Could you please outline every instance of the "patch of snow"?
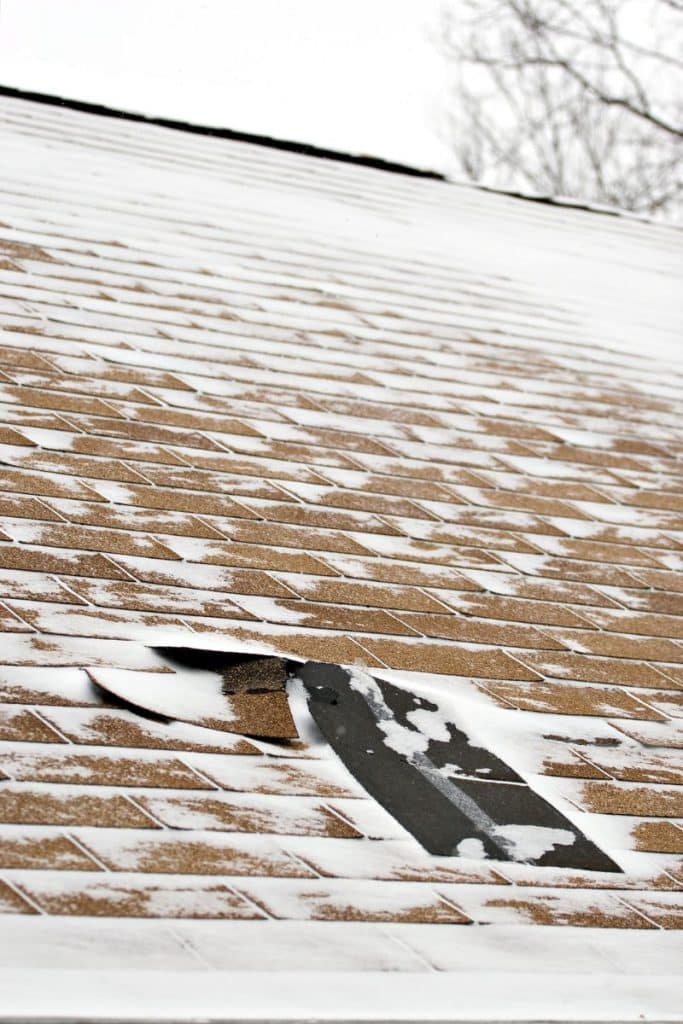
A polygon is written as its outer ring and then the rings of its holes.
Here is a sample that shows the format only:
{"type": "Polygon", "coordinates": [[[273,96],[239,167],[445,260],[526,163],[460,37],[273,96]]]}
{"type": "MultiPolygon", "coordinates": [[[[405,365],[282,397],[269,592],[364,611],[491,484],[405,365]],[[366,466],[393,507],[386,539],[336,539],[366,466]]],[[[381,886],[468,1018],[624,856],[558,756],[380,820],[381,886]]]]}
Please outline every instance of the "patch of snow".
{"type": "Polygon", "coordinates": [[[548,828],[539,826],[523,825],[497,826],[494,832],[495,836],[502,840],[516,860],[529,861],[539,858],[556,847],[572,845],[577,837],[569,830],[548,828]]]}
{"type": "Polygon", "coordinates": [[[460,857],[475,859],[485,859],[487,855],[484,845],[480,839],[474,837],[470,837],[460,841],[456,848],[456,854],[460,857]]]}
{"type": "Polygon", "coordinates": [[[201,724],[203,720],[219,720],[228,724],[236,718],[230,698],[222,692],[223,679],[220,673],[192,668],[182,667],[173,674],[134,672],[117,669],[91,669],[89,673],[96,683],[128,703],[168,717],[201,724]]]}

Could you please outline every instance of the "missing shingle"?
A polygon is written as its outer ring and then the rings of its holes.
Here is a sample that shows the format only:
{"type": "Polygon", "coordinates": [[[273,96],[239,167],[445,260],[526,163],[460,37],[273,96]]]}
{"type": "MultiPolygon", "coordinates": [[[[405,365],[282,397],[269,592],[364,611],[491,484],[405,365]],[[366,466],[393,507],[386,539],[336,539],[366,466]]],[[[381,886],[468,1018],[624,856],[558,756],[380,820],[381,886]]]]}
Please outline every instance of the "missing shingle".
{"type": "Polygon", "coordinates": [[[309,697],[309,709],[318,728],[360,784],[431,854],[515,861],[539,865],[614,872],[621,869],[556,808],[530,788],[514,770],[489,750],[476,744],[446,716],[436,704],[362,672],[333,665],[308,662],[297,673],[309,697]]]}
{"type": "Polygon", "coordinates": [[[280,741],[298,736],[288,701],[287,680],[295,677],[306,693],[308,718],[320,741],[326,740],[355,778],[429,853],[440,856],[459,856],[523,862],[536,865],[614,872],[621,869],[552,804],[536,793],[508,763],[476,740],[435,700],[362,672],[333,664],[308,662],[303,665],[274,656],[241,651],[225,652],[165,646],[156,650],[175,671],[161,683],[152,678],[148,697],[143,693],[143,673],[109,673],[105,685],[124,699],[138,700],[157,713],[163,710],[199,725],[280,741]]]}

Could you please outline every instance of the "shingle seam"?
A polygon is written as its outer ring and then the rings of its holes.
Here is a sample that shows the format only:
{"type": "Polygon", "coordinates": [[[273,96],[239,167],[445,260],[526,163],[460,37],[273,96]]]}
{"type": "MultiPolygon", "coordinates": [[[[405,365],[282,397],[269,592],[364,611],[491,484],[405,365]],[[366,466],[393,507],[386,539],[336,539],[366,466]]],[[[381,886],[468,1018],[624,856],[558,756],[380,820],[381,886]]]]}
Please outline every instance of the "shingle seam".
{"type": "Polygon", "coordinates": [[[91,850],[87,846],[80,838],[71,832],[65,831],[61,833],[79,849],[91,860],[100,867],[103,872],[111,873],[111,869],[91,850]]]}
{"type": "Polygon", "coordinates": [[[66,736],[63,732],[43,715],[40,709],[40,706],[26,705],[31,713],[37,718],[52,732],[59,736],[64,743],[73,746],[73,741],[66,736]]]}
{"type": "MultiPolygon", "coordinates": [[[[168,827],[147,808],[141,805],[135,798],[133,794],[131,794],[130,789],[126,790],[118,786],[117,788],[124,800],[129,803],[141,814],[152,822],[162,830],[168,831],[168,827]]],[[[160,790],[161,794],[165,791],[160,790]]]]}
{"type": "Polygon", "coordinates": [[[617,893],[611,893],[614,899],[635,913],[653,927],[659,930],[663,930],[663,926],[648,916],[644,911],[640,910],[633,904],[629,902],[627,898],[617,893]]]}
{"type": "Polygon", "coordinates": [[[11,877],[7,877],[7,872],[1,876],[3,882],[21,899],[21,901],[29,906],[41,916],[47,916],[48,912],[33,898],[17,885],[11,877]]]}

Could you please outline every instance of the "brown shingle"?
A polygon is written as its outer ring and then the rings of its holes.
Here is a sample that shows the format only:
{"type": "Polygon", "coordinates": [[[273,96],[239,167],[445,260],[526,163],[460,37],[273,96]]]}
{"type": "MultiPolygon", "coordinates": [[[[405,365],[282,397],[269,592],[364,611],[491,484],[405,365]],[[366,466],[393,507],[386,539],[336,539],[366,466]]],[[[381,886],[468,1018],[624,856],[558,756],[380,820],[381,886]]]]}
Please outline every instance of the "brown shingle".
{"type": "Polygon", "coordinates": [[[153,758],[127,757],[83,753],[68,747],[57,752],[37,753],[10,752],[5,754],[5,762],[13,779],[20,782],[75,783],[86,785],[194,789],[212,789],[213,785],[202,778],[176,758],[157,757],[153,758]]]}
{"type": "Polygon", "coordinates": [[[329,604],[345,604],[378,608],[423,611],[440,611],[444,608],[434,599],[417,588],[396,586],[386,586],[379,584],[368,584],[335,580],[312,579],[290,575],[281,575],[277,577],[283,582],[296,594],[311,601],[329,604]]]}
{"type": "Polygon", "coordinates": [[[535,893],[526,893],[522,896],[501,895],[487,900],[485,909],[480,916],[474,915],[476,920],[484,922],[492,918],[486,911],[498,909],[512,911],[510,919],[520,923],[541,925],[604,928],[647,929],[655,926],[634,910],[613,897],[591,893],[583,894],[578,898],[574,891],[566,894],[561,891],[535,893]]]}
{"type": "MultiPolygon", "coordinates": [[[[326,555],[326,562],[347,578],[355,580],[367,580],[408,586],[440,588],[458,591],[475,591],[480,589],[477,584],[467,579],[449,566],[438,564],[427,564],[421,565],[408,561],[404,562],[394,559],[339,557],[335,555],[326,555]]],[[[447,596],[437,595],[438,600],[447,600],[447,596]]]]}
{"type": "Polygon", "coordinates": [[[500,682],[485,684],[488,691],[504,702],[522,710],[575,715],[638,719],[661,721],[662,717],[626,692],[616,689],[597,686],[582,686],[567,684],[537,683],[523,687],[513,683],[500,682]]]}
{"type": "Polygon", "coordinates": [[[18,633],[21,632],[31,632],[31,627],[21,618],[17,612],[11,610],[11,607],[0,604],[0,632],[18,633]]]}
{"type": "Polygon", "coordinates": [[[21,709],[0,707],[0,739],[12,741],[43,743],[62,743],[63,740],[60,735],[29,709],[21,709]]]}
{"type": "Polygon", "coordinates": [[[489,489],[465,489],[455,488],[456,493],[478,505],[489,506],[516,511],[538,513],[539,515],[585,519],[585,515],[574,506],[554,498],[489,489]]]}
{"type": "Polygon", "coordinates": [[[283,488],[308,503],[331,508],[337,508],[361,511],[381,515],[404,516],[422,518],[433,521],[436,517],[426,510],[409,499],[397,496],[393,494],[335,489],[309,485],[301,485],[290,482],[282,483],[283,488]]]}
{"type": "Polygon", "coordinates": [[[172,587],[126,582],[72,578],[68,581],[70,587],[90,602],[101,607],[148,611],[155,610],[160,613],[194,616],[198,615],[241,619],[253,617],[234,603],[230,595],[181,587],[172,587]]]}
{"type": "Polygon", "coordinates": [[[94,794],[81,791],[75,786],[57,786],[45,787],[40,785],[3,783],[0,787],[0,822],[17,824],[70,825],[84,825],[115,828],[157,828],[155,821],[123,796],[115,794],[94,794]]]}
{"type": "Polygon", "coordinates": [[[163,511],[178,511],[201,515],[208,515],[250,518],[259,518],[241,503],[234,502],[228,496],[186,490],[140,485],[132,485],[125,488],[125,504],[147,509],[157,509],[163,511]]]}
{"type": "Polygon", "coordinates": [[[650,753],[639,746],[623,747],[619,750],[607,750],[597,747],[588,747],[581,751],[581,755],[587,758],[604,772],[620,781],[680,784],[683,780],[683,759],[671,752],[666,757],[650,753]]]}
{"type": "Polygon", "coordinates": [[[176,445],[192,448],[212,450],[216,448],[215,442],[197,432],[114,418],[115,412],[112,407],[106,416],[69,413],[66,418],[68,423],[76,429],[85,431],[89,436],[103,435],[109,437],[125,438],[136,441],[176,445]]]}
{"type": "Polygon", "coordinates": [[[519,652],[518,658],[538,672],[548,677],[617,685],[666,689],[675,687],[666,681],[666,677],[654,667],[638,661],[629,661],[617,658],[609,658],[595,657],[585,654],[559,652],[548,655],[541,652],[519,652]]]}
{"type": "Polygon", "coordinates": [[[637,850],[677,854],[683,854],[683,829],[668,821],[643,821],[634,826],[631,833],[637,850]]]}
{"type": "Polygon", "coordinates": [[[15,445],[33,447],[35,443],[19,431],[9,427],[4,427],[0,426],[0,445],[15,445]]]}
{"type": "Polygon", "coordinates": [[[443,599],[463,614],[514,622],[524,622],[540,625],[574,626],[585,629],[587,623],[571,609],[556,603],[526,599],[505,598],[490,594],[457,594],[443,594],[443,599]]]}
{"type": "Polygon", "coordinates": [[[245,739],[177,723],[166,723],[143,718],[137,713],[123,710],[65,709],[51,707],[44,709],[44,716],[65,736],[74,743],[81,744],[136,749],[184,750],[203,752],[228,752],[232,754],[254,755],[259,752],[245,739]]]}
{"type": "MultiPolygon", "coordinates": [[[[586,609],[586,616],[599,627],[610,632],[641,635],[647,637],[663,637],[683,640],[683,617],[677,613],[676,594],[656,595],[646,594],[645,598],[657,596],[663,599],[661,607],[657,610],[670,614],[646,614],[619,610],[612,611],[605,609],[586,609]]],[[[680,611],[683,612],[683,598],[680,602],[680,611]]]]}
{"type": "Polygon", "coordinates": [[[6,882],[0,879],[0,912],[5,913],[36,914],[39,912],[15,890],[9,886],[6,882]]]}
{"type": "Polygon", "coordinates": [[[296,573],[306,573],[318,576],[337,576],[336,571],[319,559],[305,552],[295,552],[290,549],[282,550],[268,545],[254,544],[245,544],[237,542],[206,541],[201,544],[187,544],[179,540],[175,543],[169,538],[169,545],[175,547],[180,554],[203,564],[223,565],[234,567],[263,569],[267,571],[278,571],[296,573]]]}
{"type": "Polygon", "coordinates": [[[171,828],[196,829],[282,835],[305,835],[344,838],[356,838],[360,835],[353,827],[324,806],[308,798],[295,797],[284,800],[280,797],[229,795],[218,796],[158,797],[141,796],[138,802],[156,818],[171,828]]]}
{"type": "Polygon", "coordinates": [[[121,460],[74,455],[68,453],[43,450],[30,450],[21,458],[21,466],[27,469],[74,475],[78,477],[88,477],[98,480],[114,481],[124,483],[144,482],[146,476],[126,465],[121,460]]]}
{"type": "Polygon", "coordinates": [[[66,575],[90,576],[95,578],[124,580],[128,578],[127,574],[111,561],[101,554],[88,554],[67,550],[59,551],[28,546],[19,547],[0,543],[0,565],[2,569],[51,573],[66,575]]]}
{"type": "Polygon", "coordinates": [[[323,880],[309,882],[289,883],[286,890],[276,883],[238,882],[236,888],[275,918],[327,921],[355,921],[423,924],[470,924],[468,917],[449,901],[443,899],[430,889],[405,882],[349,882],[332,884],[323,880]]]}
{"type": "Polygon", "coordinates": [[[225,836],[219,834],[203,835],[188,839],[161,832],[140,837],[124,832],[102,838],[91,832],[83,843],[104,864],[112,871],[136,872],[157,874],[301,877],[311,877],[314,873],[298,860],[281,851],[275,844],[260,837],[248,847],[243,840],[253,838],[245,834],[225,836]]]}
{"type": "Polygon", "coordinates": [[[10,398],[23,405],[40,409],[49,409],[64,412],[72,412],[111,417],[117,415],[115,408],[110,404],[99,399],[69,393],[29,387],[7,386],[6,391],[10,398]]]}
{"type": "Polygon", "coordinates": [[[26,602],[16,602],[14,606],[21,615],[42,634],[55,634],[88,638],[133,638],[139,636],[141,631],[146,628],[160,628],[191,633],[182,620],[169,615],[141,612],[131,612],[114,609],[103,610],[70,605],[53,605],[30,604],[26,602]]]}
{"type": "Polygon", "coordinates": [[[68,501],[61,499],[52,499],[42,503],[49,507],[50,514],[45,518],[57,518],[56,512],[73,523],[89,526],[118,530],[131,530],[145,533],[175,535],[186,537],[214,539],[222,537],[221,531],[215,526],[207,523],[197,517],[186,513],[160,510],[149,510],[135,506],[126,505],[120,506],[112,503],[68,501]]]}
{"type": "Polygon", "coordinates": [[[465,646],[406,641],[363,638],[363,646],[383,661],[390,668],[429,673],[497,679],[518,679],[523,680],[539,678],[536,673],[528,669],[500,650],[472,650],[465,646]]]}
{"type": "Polygon", "coordinates": [[[265,632],[263,628],[251,629],[239,626],[231,630],[232,635],[239,639],[252,641],[259,644],[272,643],[278,652],[303,660],[312,660],[351,665],[358,664],[373,667],[381,664],[363,645],[340,633],[304,632],[265,632]]]}
{"type": "Polygon", "coordinates": [[[33,472],[26,470],[18,470],[3,466],[1,485],[4,491],[30,495],[47,496],[95,501],[101,501],[105,500],[91,488],[77,479],[54,474],[33,472]]]}
{"type": "Polygon", "coordinates": [[[23,530],[21,524],[9,529],[13,539],[20,541],[25,539],[36,545],[76,550],[90,550],[102,553],[120,554],[153,558],[177,560],[179,556],[171,548],[144,534],[61,523],[53,525],[32,523],[23,530]]]}
{"type": "MultiPolygon", "coordinates": [[[[114,440],[104,437],[81,435],[75,435],[70,441],[70,452],[81,455],[90,455],[113,459],[123,458],[127,461],[175,466],[185,465],[182,459],[166,448],[154,443],[135,441],[128,439],[123,444],[119,438],[114,440]]],[[[145,475],[144,466],[140,470],[145,475]]]]}
{"type": "Polygon", "coordinates": [[[311,526],[299,527],[267,522],[259,522],[219,519],[215,524],[221,532],[235,541],[277,547],[290,547],[314,551],[328,551],[354,555],[366,555],[368,550],[355,540],[336,530],[331,531],[318,529],[311,526]]]}
{"type": "Polygon", "coordinates": [[[0,836],[0,869],[14,869],[74,871],[101,871],[101,867],[68,837],[60,834],[48,835],[31,832],[22,833],[18,828],[13,828],[12,833],[0,836]]]}
{"type": "Polygon", "coordinates": [[[158,485],[184,491],[189,490],[205,493],[221,493],[233,496],[255,497],[267,500],[288,500],[288,494],[277,485],[253,476],[241,476],[196,470],[190,467],[186,468],[158,467],[145,464],[143,468],[145,477],[151,482],[158,485]]]}
{"type": "Polygon", "coordinates": [[[397,613],[404,623],[428,637],[438,637],[470,643],[551,650],[562,650],[562,646],[550,636],[531,626],[493,622],[486,620],[473,620],[448,614],[444,609],[445,614],[428,614],[404,612],[397,613]]]}
{"type": "Polygon", "coordinates": [[[652,567],[657,567],[658,562],[645,551],[632,545],[622,544],[613,544],[591,540],[567,538],[549,540],[539,537],[535,541],[542,549],[565,557],[611,565],[626,565],[652,567]]]}
{"type": "Polygon", "coordinates": [[[648,919],[663,928],[679,930],[683,928],[683,901],[680,894],[634,895],[628,895],[623,898],[638,912],[642,914],[648,919]]]}
{"type": "Polygon", "coordinates": [[[625,783],[601,782],[588,782],[582,786],[580,801],[585,809],[597,813],[660,817],[683,817],[683,785],[675,788],[661,786],[649,787],[625,783]]]}
{"type": "MultiPolygon", "coordinates": [[[[657,590],[679,593],[683,592],[683,574],[671,571],[651,569],[644,569],[638,568],[637,573],[638,579],[642,581],[645,586],[654,588],[657,590]]],[[[683,519],[674,529],[683,530],[683,519]]]]}
{"type": "Polygon", "coordinates": [[[243,434],[249,436],[261,436],[254,428],[238,420],[184,410],[156,407],[143,407],[137,410],[137,418],[147,423],[201,430],[211,430],[234,434],[243,434]]]}
{"type": "MultiPolygon", "coordinates": [[[[476,569],[494,569],[503,567],[500,559],[482,548],[442,544],[410,537],[392,536],[378,536],[372,533],[368,536],[355,532],[354,538],[362,541],[371,552],[386,559],[386,565],[391,566],[391,560],[413,561],[427,565],[433,564],[441,566],[476,569]]],[[[377,532],[383,534],[391,533],[391,528],[387,525],[383,530],[377,532]]]]}
{"type": "Polygon", "coordinates": [[[408,635],[415,636],[416,632],[393,615],[381,610],[371,608],[320,604],[303,600],[280,600],[268,599],[263,605],[257,597],[253,602],[248,598],[235,598],[239,603],[252,612],[252,618],[261,618],[266,622],[286,624],[296,623],[300,627],[338,630],[351,633],[374,633],[392,635],[408,635]]]}
{"type": "Polygon", "coordinates": [[[292,598],[292,591],[264,571],[203,566],[195,563],[186,563],[121,556],[116,561],[140,582],[144,583],[194,588],[199,584],[208,590],[216,590],[229,593],[271,597],[292,598]]]}
{"type": "Polygon", "coordinates": [[[582,758],[575,752],[569,750],[562,753],[562,757],[549,756],[544,759],[542,767],[543,774],[556,777],[570,778],[603,779],[608,777],[607,773],[582,758]]]}
{"type": "Polygon", "coordinates": [[[0,494],[0,516],[15,517],[36,520],[61,521],[59,515],[44,502],[34,498],[18,494],[0,494]]]}
{"type": "MultiPolygon", "coordinates": [[[[434,544],[489,549],[493,552],[535,554],[538,550],[537,546],[528,542],[522,534],[500,529],[488,529],[484,527],[456,524],[452,526],[444,522],[434,524],[393,516],[388,521],[410,537],[425,540],[434,544]]],[[[432,503],[431,507],[436,508],[445,515],[445,511],[440,503],[432,503]]],[[[457,520],[457,514],[448,517],[457,520]]],[[[460,512],[460,505],[455,508],[460,512]]]]}
{"type": "MultiPolygon", "coordinates": [[[[471,570],[463,574],[478,582],[482,582],[488,590],[499,595],[547,602],[580,605],[617,607],[617,602],[597,588],[586,584],[561,580],[533,578],[506,572],[493,572],[481,573],[471,570]]],[[[577,608],[577,613],[581,615],[581,608],[577,608]]]]}
{"type": "Polygon", "coordinates": [[[658,662],[670,662],[683,661],[683,646],[679,646],[675,642],[657,637],[652,638],[642,637],[630,637],[615,633],[567,629],[552,629],[548,631],[566,646],[577,651],[612,658],[647,660],[658,662]]]}
{"type": "MultiPolygon", "coordinates": [[[[247,518],[261,518],[270,523],[287,524],[331,530],[361,531],[376,534],[399,535],[397,530],[375,514],[341,509],[330,509],[314,506],[308,506],[282,501],[277,502],[245,497],[240,499],[240,503],[248,510],[247,518]]],[[[234,514],[227,511],[221,514],[228,516],[234,514]]]]}
{"type": "Polygon", "coordinates": [[[669,692],[652,693],[648,695],[648,704],[657,710],[662,714],[674,718],[678,718],[683,717],[683,692],[679,691],[667,691],[669,692]]]}
{"type": "Polygon", "coordinates": [[[664,719],[663,714],[659,722],[624,722],[614,723],[615,727],[627,736],[642,743],[647,747],[661,747],[665,749],[683,749],[683,723],[664,719]]]}
{"type": "Polygon", "coordinates": [[[523,561],[513,552],[505,552],[504,559],[513,566],[530,575],[554,578],[561,580],[583,582],[589,584],[602,584],[620,587],[638,587],[640,579],[620,567],[609,564],[542,555],[536,556],[530,555],[528,561],[523,561]]]}
{"type": "Polygon", "coordinates": [[[265,916],[226,884],[207,882],[189,884],[178,880],[150,883],[144,878],[121,881],[114,878],[81,879],[77,876],[64,881],[58,886],[38,876],[21,882],[23,890],[49,914],[81,917],[184,918],[255,919],[265,916]]]}

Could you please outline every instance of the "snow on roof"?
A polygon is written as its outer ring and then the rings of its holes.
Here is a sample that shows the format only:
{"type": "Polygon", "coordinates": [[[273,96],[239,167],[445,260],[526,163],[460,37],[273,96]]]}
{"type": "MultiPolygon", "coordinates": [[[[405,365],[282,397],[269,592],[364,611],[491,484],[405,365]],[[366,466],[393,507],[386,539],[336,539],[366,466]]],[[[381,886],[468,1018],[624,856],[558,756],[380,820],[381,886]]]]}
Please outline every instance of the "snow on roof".
{"type": "MultiPolygon", "coordinates": [[[[0,588],[0,903],[3,924],[0,985],[7,1013],[102,1017],[289,1017],[479,1019],[674,1019],[682,905],[683,521],[683,355],[680,346],[680,230],[415,177],[4,96],[0,100],[3,173],[0,182],[0,588]],[[145,714],[107,691],[107,679],[144,686],[162,712],[170,666],[156,648],[169,644],[227,652],[238,650],[352,665],[449,706],[451,715],[614,860],[622,872],[583,871],[465,857],[432,856],[367,794],[294,708],[301,739],[289,744],[215,728],[173,676],[173,715],[145,714]]],[[[214,714],[211,687],[196,698],[214,714]]]]}

